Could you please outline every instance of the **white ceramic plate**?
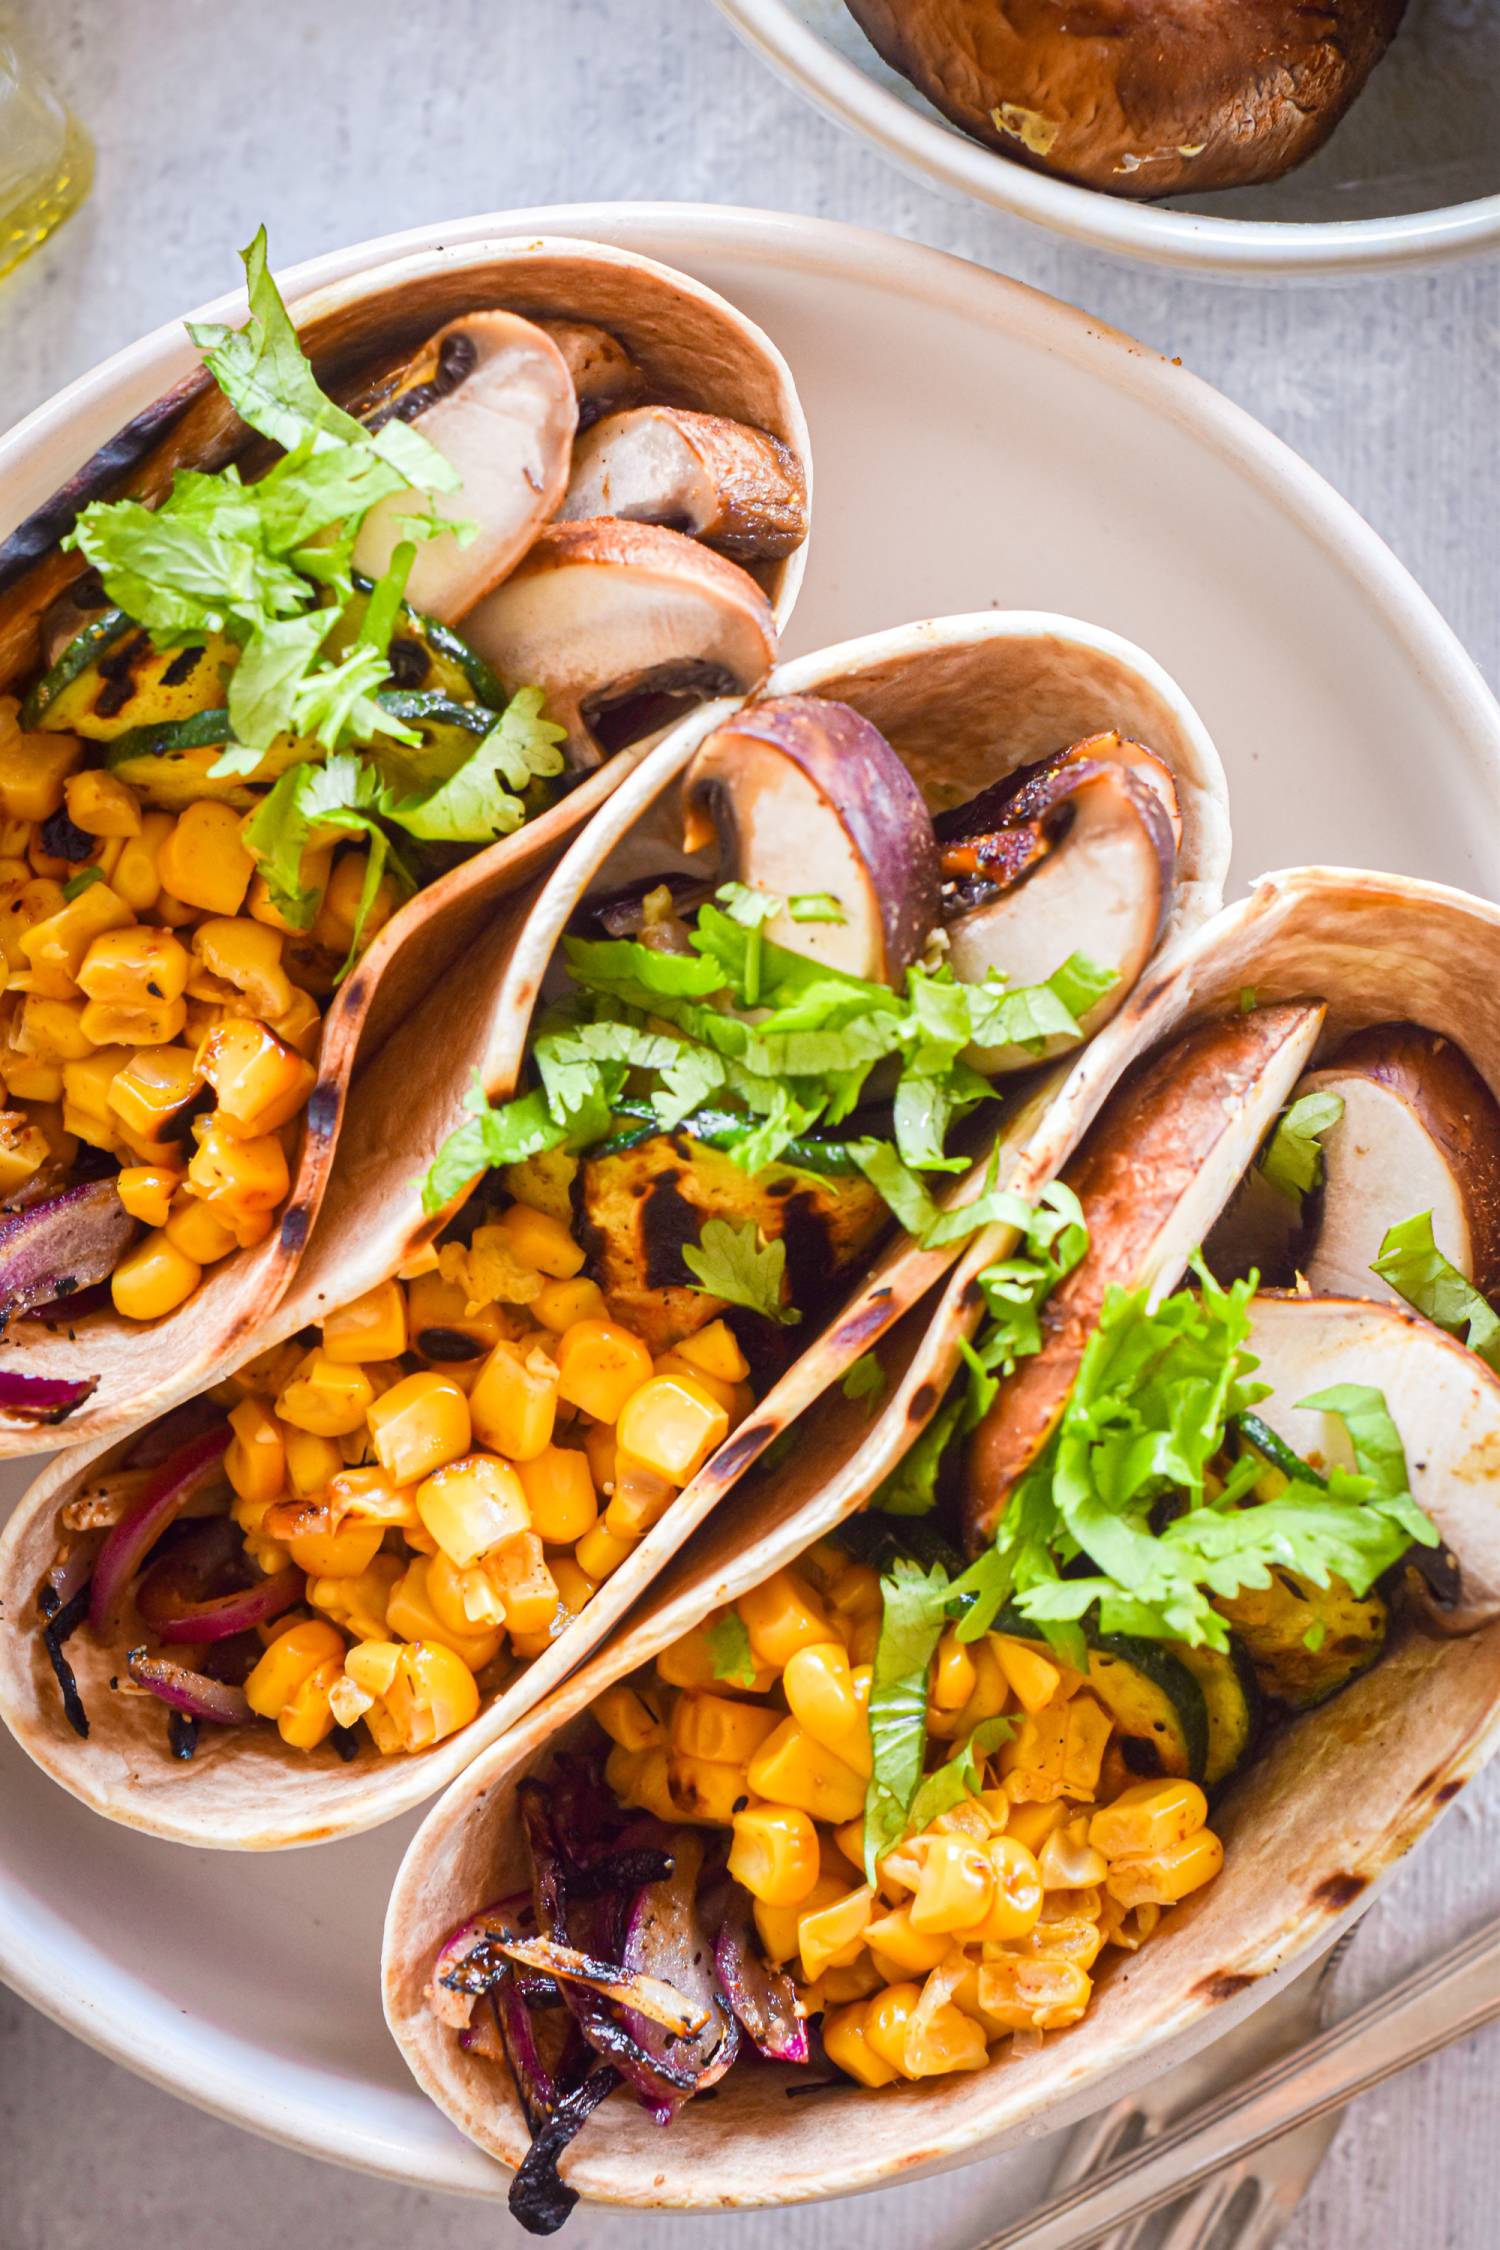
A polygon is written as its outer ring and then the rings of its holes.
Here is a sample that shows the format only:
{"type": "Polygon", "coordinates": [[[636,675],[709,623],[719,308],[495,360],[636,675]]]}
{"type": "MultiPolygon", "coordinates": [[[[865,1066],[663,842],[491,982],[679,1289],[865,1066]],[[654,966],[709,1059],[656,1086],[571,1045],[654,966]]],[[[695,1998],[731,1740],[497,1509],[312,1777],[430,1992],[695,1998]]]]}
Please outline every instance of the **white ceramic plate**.
{"type": "Polygon", "coordinates": [[[877,54],[841,0],[715,0],[747,45],[807,99],[917,176],[1095,247],[1197,271],[1232,276],[1327,275],[1424,264],[1466,255],[1500,242],[1500,145],[1496,89],[1500,82],[1500,11],[1491,0],[1412,0],[1396,43],[1326,148],[1286,179],[1273,185],[1148,205],[1121,200],[1028,170],[965,136],[877,54]]]}
{"type": "MultiPolygon", "coordinates": [[[[1435,611],[1372,532],[1286,448],[1190,374],[1080,315],[977,268],[891,239],[802,219],[682,207],[585,206],[494,216],[336,254],[284,277],[306,290],[376,255],[533,229],[603,236],[685,266],[763,322],[790,357],[813,424],[819,524],[792,645],[799,650],[917,616],[993,605],[1056,608],[1113,628],[1149,648],[1177,676],[1218,739],[1236,808],[1238,886],[1263,867],[1317,857],[1398,868],[1500,893],[1500,711],[1435,611]]],[[[376,1972],[385,1893],[414,1821],[324,1848],[257,1859],[200,1853],[147,1840],[96,1819],[50,1784],[0,1735],[5,1847],[0,1875],[0,1973],[27,1999],[115,2059],[219,2113],[306,2150],[424,2185],[500,2195],[507,2181],[418,2095],[382,2025],[376,1972]]],[[[100,396],[128,373],[130,406],[146,403],[188,362],[180,331],[165,329],[67,391],[0,445],[4,522],[16,520],[54,479],[29,465],[40,442],[69,465],[109,433],[100,396]]]]}

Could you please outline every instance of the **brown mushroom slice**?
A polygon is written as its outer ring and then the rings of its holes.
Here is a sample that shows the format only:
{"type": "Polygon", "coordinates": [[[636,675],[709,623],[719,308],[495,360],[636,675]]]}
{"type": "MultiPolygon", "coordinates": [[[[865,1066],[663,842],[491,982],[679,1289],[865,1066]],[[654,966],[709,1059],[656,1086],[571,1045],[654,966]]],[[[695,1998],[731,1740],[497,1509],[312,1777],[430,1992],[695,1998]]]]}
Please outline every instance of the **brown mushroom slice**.
{"type": "Polygon", "coordinates": [[[1274,180],[1321,147],[1362,87],[1398,28],[1407,0],[1232,0],[1097,0],[1082,8],[1058,0],[848,0],[850,12],[886,62],[903,74],[951,121],[983,143],[1030,167],[1120,196],[1150,198],[1274,180]]]}
{"type": "Polygon", "coordinates": [[[987,1543],[1016,1483],[1042,1452],[1059,1418],[1109,1289],[1148,1287],[1159,1297],[1172,1289],[1280,1111],[1316,1045],[1326,1011],[1317,1003],[1286,1003],[1207,1023],[1145,1062],[1122,1083],[1064,1175],[1082,1203],[1090,1244],[1082,1262],[1055,1288],[1042,1313],[1043,1347],[1006,1381],[973,1435],[965,1464],[964,1527],[972,1550],[987,1543]]]}
{"type": "Polygon", "coordinates": [[[1342,1383],[1379,1389],[1403,1442],[1412,1494],[1434,1522],[1458,1564],[1461,1590],[1455,1606],[1431,1613],[1446,1631],[1467,1631],[1500,1617],[1500,1512],[1494,1505],[1495,1464],[1500,1461],[1500,1379],[1465,1346],[1406,1309],[1361,1299],[1303,1297],[1263,1293],[1254,1301],[1248,1346],[1261,1362],[1255,1379],[1271,1384],[1272,1397],[1261,1410],[1284,1441],[1306,1460],[1353,1466],[1346,1435],[1337,1419],[1298,1403],[1342,1383]]]}
{"type": "Polygon", "coordinates": [[[1125,767],[1157,794],[1171,828],[1175,850],[1182,848],[1183,824],[1176,782],[1169,765],[1145,744],[1113,729],[1083,739],[1001,777],[974,798],[937,815],[933,824],[947,861],[951,854],[954,873],[964,872],[965,847],[980,857],[987,839],[1025,826],[1035,828],[1038,812],[1045,810],[1047,786],[1057,770],[1071,763],[1114,763],[1125,767]]]}
{"type": "Polygon", "coordinates": [[[1310,1074],[1297,1093],[1328,1092],[1343,1100],[1342,1116],[1322,1135],[1324,1186],[1316,1238],[1304,1270],[1315,1293],[1387,1297],[1395,1294],[1371,1269],[1387,1228],[1412,1216],[1431,1210],[1435,1242],[1451,1262],[1486,1296],[1500,1287],[1500,1105],[1461,1050],[1449,1040],[1409,1023],[1374,1026],[1352,1037],[1329,1066],[1310,1074]]]}
{"type": "Polygon", "coordinates": [[[504,680],[543,689],[548,716],[567,729],[567,756],[576,770],[595,766],[613,749],[656,729],[689,702],[752,689],[776,658],[776,625],[766,595],[741,568],[671,529],[604,519],[551,526],[539,536],[519,566],[464,619],[465,638],[504,680]]]}
{"type": "MultiPolygon", "coordinates": [[[[1036,823],[1053,845],[1019,880],[948,919],[949,957],[958,978],[977,984],[994,968],[1015,988],[1041,983],[1074,952],[1113,972],[1115,980],[1081,1022],[1088,1037],[1116,1012],[1140,976],[1171,911],[1176,854],[1171,827],[1158,795],[1121,764],[1080,761],[1059,765],[1037,787],[1036,823]]],[[[992,1075],[1032,1066],[1040,1058],[1013,1048],[973,1049],[968,1060],[992,1075]]],[[[1047,1053],[1061,1052],[1066,1040],[1050,1041],[1047,1053]]]]}
{"type": "Polygon", "coordinates": [[[558,520],[613,516],[674,527],[743,563],[783,559],[801,545],[807,534],[806,481],[792,450],[767,433],[724,417],[662,405],[646,405],[601,419],[575,446],[570,479],[558,520]]]}
{"type": "Polygon", "coordinates": [[[548,318],[537,322],[560,351],[573,383],[578,403],[578,428],[584,431],[603,416],[634,404],[644,388],[644,377],[624,345],[609,331],[593,323],[548,318]]]}
{"type": "MultiPolygon", "coordinates": [[[[432,507],[446,520],[475,522],[479,529],[466,546],[447,535],[418,544],[405,593],[411,606],[445,623],[455,623],[514,566],[555,511],[566,487],[578,409],[572,380],[558,346],[535,324],[506,311],[486,310],[464,316],[439,330],[413,361],[404,384],[385,412],[414,424],[462,479],[458,491],[433,496],[432,507]]],[[[410,534],[403,519],[412,513],[413,495],[401,491],[379,502],[365,518],[354,544],[354,568],[375,579],[384,572],[398,543],[410,534]]]]}
{"type": "Polygon", "coordinates": [[[790,696],[754,704],[715,730],[698,749],[684,774],[685,849],[698,850],[716,840],[740,882],[785,900],[825,893],[835,902],[838,919],[799,920],[785,910],[764,925],[770,940],[834,970],[893,987],[926,946],[940,912],[939,858],[925,801],[905,765],[874,726],[846,704],[809,696],[790,696]]]}

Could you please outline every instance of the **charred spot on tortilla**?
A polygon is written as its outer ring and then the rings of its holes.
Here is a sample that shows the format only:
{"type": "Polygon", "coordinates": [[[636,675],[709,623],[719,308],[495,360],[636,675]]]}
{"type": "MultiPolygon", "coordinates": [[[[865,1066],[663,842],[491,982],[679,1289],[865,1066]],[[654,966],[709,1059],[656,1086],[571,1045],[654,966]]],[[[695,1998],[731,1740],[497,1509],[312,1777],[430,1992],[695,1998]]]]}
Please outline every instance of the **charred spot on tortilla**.
{"type": "Polygon", "coordinates": [[[1258,1980],[1257,1974],[1237,1971],[1219,1971],[1204,1977],[1193,1988],[1195,1993],[1212,2002],[1221,2003],[1231,2000],[1253,1987],[1258,1980]]]}
{"type": "Polygon", "coordinates": [[[331,1081],[320,1081],[314,1088],[306,1106],[306,1123],[309,1134],[325,1138],[330,1137],[336,1129],[342,1100],[342,1090],[338,1083],[331,1081]]]}
{"type": "Polygon", "coordinates": [[[925,1421],[937,1405],[937,1394],[934,1384],[925,1381],[913,1393],[908,1405],[908,1419],[915,1423],[925,1421]]]}
{"type": "Polygon", "coordinates": [[[735,1476],[756,1457],[779,1434],[772,1425],[755,1422],[743,1426],[724,1441],[714,1456],[714,1466],[717,1479],[728,1480],[735,1476]]]}
{"type": "Polygon", "coordinates": [[[283,1215],[279,1232],[279,1238],[282,1251],[288,1255],[300,1252],[307,1239],[310,1223],[307,1208],[303,1205],[292,1205],[283,1215]]]}
{"type": "Polygon", "coordinates": [[[1368,1878],[1349,1872],[1340,1872],[1326,1877],[1315,1886],[1312,1896],[1314,1903],[1332,1912],[1342,1912],[1354,1903],[1368,1886],[1368,1878]]]}

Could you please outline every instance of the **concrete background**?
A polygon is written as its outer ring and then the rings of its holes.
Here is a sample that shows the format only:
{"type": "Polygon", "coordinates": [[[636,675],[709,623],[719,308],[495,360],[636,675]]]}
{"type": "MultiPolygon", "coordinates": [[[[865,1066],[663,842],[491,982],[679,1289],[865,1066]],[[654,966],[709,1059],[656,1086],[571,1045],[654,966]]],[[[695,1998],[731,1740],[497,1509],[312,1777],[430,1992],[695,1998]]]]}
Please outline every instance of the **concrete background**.
{"type": "MultiPolygon", "coordinates": [[[[1193,366],[1293,443],[1369,518],[1423,583],[1495,685],[1500,679],[1500,489],[1495,450],[1500,263],[1493,259],[1399,282],[1237,290],[1109,263],[995,216],[927,194],[803,108],[744,53],[706,0],[324,0],[264,0],[234,11],[208,0],[15,0],[5,13],[88,122],[100,150],[96,190],[86,210],[0,290],[0,428],[137,333],[226,285],[226,251],[267,221],[278,264],[397,227],[494,207],[591,197],[653,197],[769,205],[874,225],[972,257],[1074,301],[1193,366]]],[[[292,2243],[327,2250],[471,2250],[520,2237],[501,2213],[328,2170],[174,2104],[0,1993],[0,2250],[117,2250],[122,2239],[203,2239],[237,2250],[292,2243]]],[[[1428,2064],[1357,2106],[1284,2240],[1292,2250],[1491,2250],[1500,2203],[1500,2032],[1428,2064]]],[[[1500,1771],[1459,1805],[1363,1925],[1338,1990],[1351,2003],[1500,1909],[1500,1771]]],[[[883,2198],[713,2228],[738,2249],[907,2250],[912,2240],[962,2250],[1000,2217],[984,2170],[883,2198]]],[[[596,2229],[577,2220],[566,2239],[585,2250],[596,2229]]],[[[1422,744],[1412,744],[1413,788],[1421,788],[1422,744]]]]}

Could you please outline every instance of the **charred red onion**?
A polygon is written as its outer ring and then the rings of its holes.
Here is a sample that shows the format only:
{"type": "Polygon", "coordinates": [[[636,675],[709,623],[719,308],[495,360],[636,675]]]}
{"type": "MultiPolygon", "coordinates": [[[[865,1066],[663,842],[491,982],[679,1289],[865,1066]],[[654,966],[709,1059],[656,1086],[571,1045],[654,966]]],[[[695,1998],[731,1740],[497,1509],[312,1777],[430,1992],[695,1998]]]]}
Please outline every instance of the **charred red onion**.
{"type": "Polygon", "coordinates": [[[129,1651],[126,1664],[131,1678],[175,1711],[219,1725],[240,1725],[252,1717],[251,1709],[243,1690],[166,1658],[150,1656],[143,1647],[129,1651]]]}
{"type": "Polygon", "coordinates": [[[151,1619],[163,1644],[198,1644],[225,1640],[271,1620],[301,1599],[305,1588],[304,1574],[290,1567],[251,1587],[200,1602],[159,1620],[151,1619]]]}
{"type": "Polygon", "coordinates": [[[220,1421],[187,1442],[160,1465],[130,1513],[112,1529],[96,1562],[89,1611],[90,1624],[103,1637],[108,1635],[128,1586],[153,1546],[198,1491],[207,1477],[220,1469],[227,1440],[227,1427],[220,1421]]]}
{"type": "Polygon", "coordinates": [[[757,2049],[769,2059],[802,2066],[810,2061],[810,2051],[807,2022],[797,2009],[795,1989],[788,1974],[767,1964],[756,1939],[749,1900],[735,1885],[717,1936],[715,1965],[718,1983],[736,2018],[757,2049]]]}
{"type": "Polygon", "coordinates": [[[35,1377],[10,1369],[0,1371],[0,1413],[45,1427],[61,1423],[90,1397],[99,1384],[99,1376],[74,1379],[35,1377]]]}
{"type": "Polygon", "coordinates": [[[113,1177],[82,1182],[48,1201],[0,1218],[0,1327],[16,1316],[107,1279],[137,1232],[137,1223],[122,1206],[113,1177]]]}

